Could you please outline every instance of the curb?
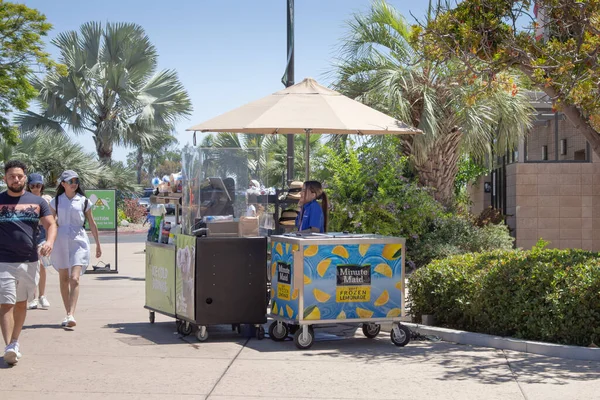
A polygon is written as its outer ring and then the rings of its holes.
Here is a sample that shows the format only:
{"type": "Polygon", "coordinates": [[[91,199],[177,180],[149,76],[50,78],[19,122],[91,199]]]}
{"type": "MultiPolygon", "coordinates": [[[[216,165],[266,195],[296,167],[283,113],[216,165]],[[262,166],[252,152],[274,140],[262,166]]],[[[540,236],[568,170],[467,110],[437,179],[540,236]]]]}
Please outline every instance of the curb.
{"type": "MultiPolygon", "coordinates": [[[[148,231],[146,228],[145,230],[127,231],[118,231],[118,236],[124,235],[135,234],[147,233],[148,231]]],[[[106,236],[110,235],[114,236],[114,231],[100,231],[98,232],[99,236],[106,236]]],[[[90,230],[85,232],[89,234],[87,235],[91,235],[91,234],[90,230]]]]}
{"type": "Polygon", "coordinates": [[[444,341],[462,344],[489,347],[504,350],[508,350],[529,353],[551,357],[556,357],[568,359],[590,361],[600,361],[600,348],[591,348],[534,341],[530,341],[484,334],[470,332],[403,322],[403,325],[407,326],[412,330],[424,335],[434,335],[439,337],[444,341]]]}

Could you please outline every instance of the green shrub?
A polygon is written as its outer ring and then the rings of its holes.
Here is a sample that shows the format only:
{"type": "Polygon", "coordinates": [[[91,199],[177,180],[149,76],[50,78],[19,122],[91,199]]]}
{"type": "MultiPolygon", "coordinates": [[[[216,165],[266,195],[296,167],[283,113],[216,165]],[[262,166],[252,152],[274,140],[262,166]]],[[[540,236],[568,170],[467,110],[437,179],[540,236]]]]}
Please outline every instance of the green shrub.
{"type": "Polygon", "coordinates": [[[435,261],[413,273],[409,281],[409,302],[412,316],[419,321],[422,314],[435,314],[439,325],[447,327],[497,335],[567,344],[587,346],[592,343],[600,344],[600,254],[579,250],[545,250],[538,247],[528,251],[516,250],[466,254],[435,261]]]}
{"type": "Polygon", "coordinates": [[[509,233],[508,227],[503,224],[496,225],[488,224],[480,227],[474,225],[470,218],[460,215],[450,214],[434,220],[430,231],[425,233],[419,240],[412,243],[412,248],[406,248],[418,268],[436,259],[442,259],[450,256],[472,252],[489,251],[499,249],[507,250],[512,249],[514,240],[509,233]]]}
{"type": "Polygon", "coordinates": [[[117,223],[119,227],[120,225],[123,220],[127,220],[127,216],[126,216],[125,212],[122,207],[118,207],[117,212],[117,223]]]}

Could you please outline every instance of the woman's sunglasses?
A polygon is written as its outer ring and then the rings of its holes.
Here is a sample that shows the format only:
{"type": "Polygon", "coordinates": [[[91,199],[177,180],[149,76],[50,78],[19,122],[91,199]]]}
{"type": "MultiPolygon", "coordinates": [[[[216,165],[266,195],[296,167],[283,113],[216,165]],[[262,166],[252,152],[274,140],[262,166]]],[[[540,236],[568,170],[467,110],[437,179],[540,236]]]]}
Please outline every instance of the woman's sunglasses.
{"type": "Polygon", "coordinates": [[[77,184],[78,186],[79,182],[79,179],[77,178],[73,178],[69,180],[65,180],[64,182],[68,184],[77,184]]]}
{"type": "Polygon", "coordinates": [[[29,187],[32,188],[42,188],[43,185],[41,184],[30,184],[29,187]]]}

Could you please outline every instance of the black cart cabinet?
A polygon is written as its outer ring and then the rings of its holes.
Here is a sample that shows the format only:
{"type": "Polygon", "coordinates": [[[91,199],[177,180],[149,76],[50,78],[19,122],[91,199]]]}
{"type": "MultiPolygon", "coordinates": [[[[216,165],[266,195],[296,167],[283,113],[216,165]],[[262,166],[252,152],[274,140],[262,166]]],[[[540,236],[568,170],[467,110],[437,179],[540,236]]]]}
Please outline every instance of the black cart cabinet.
{"type": "Polygon", "coordinates": [[[196,239],[195,286],[196,291],[195,306],[195,323],[201,327],[209,325],[222,324],[263,324],[267,321],[266,317],[267,301],[266,297],[267,285],[266,269],[267,261],[267,239],[263,237],[254,237],[220,238],[202,237],[196,239]]]}

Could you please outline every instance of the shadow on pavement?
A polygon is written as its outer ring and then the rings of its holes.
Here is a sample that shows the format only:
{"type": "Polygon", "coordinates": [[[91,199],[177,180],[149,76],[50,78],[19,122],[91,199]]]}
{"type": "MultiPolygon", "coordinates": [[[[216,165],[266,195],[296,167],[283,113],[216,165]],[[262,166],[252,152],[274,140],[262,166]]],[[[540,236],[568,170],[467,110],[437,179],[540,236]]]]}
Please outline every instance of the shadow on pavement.
{"type": "MultiPolygon", "coordinates": [[[[103,327],[110,329],[114,329],[116,333],[140,337],[155,344],[163,345],[167,345],[187,343],[195,346],[201,343],[195,338],[195,331],[191,334],[187,336],[182,335],[177,332],[175,321],[170,322],[157,322],[153,324],[147,323],[126,323],[108,324],[103,327]]],[[[246,337],[233,331],[230,325],[218,325],[208,327],[209,338],[207,342],[233,342],[243,344],[247,339],[246,337]]]]}
{"type": "Polygon", "coordinates": [[[94,278],[95,280],[106,281],[126,280],[135,281],[145,281],[145,277],[139,277],[121,276],[117,276],[111,275],[113,276],[95,276],[94,278]]]}

